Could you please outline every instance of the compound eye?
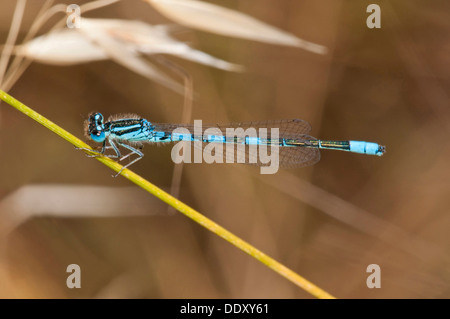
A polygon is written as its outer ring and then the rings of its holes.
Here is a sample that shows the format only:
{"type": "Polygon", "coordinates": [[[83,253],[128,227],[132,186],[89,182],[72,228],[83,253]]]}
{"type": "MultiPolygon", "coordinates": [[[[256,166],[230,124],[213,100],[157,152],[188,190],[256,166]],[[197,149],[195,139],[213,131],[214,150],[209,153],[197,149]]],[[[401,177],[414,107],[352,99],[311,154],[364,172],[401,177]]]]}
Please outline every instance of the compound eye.
{"type": "Polygon", "coordinates": [[[105,139],[105,132],[102,130],[93,130],[92,132],[91,130],[90,137],[91,137],[93,141],[100,143],[104,141],[105,139]]]}

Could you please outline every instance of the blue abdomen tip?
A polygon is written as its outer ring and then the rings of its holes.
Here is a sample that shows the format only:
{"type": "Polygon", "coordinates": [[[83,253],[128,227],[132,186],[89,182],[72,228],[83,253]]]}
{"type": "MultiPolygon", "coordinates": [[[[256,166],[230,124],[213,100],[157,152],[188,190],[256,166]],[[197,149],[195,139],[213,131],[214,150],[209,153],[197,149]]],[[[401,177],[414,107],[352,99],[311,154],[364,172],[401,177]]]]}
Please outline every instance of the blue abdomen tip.
{"type": "Polygon", "coordinates": [[[360,141],[350,141],[350,151],[352,152],[364,154],[382,156],[385,151],[385,147],[380,145],[376,143],[360,141]]]}

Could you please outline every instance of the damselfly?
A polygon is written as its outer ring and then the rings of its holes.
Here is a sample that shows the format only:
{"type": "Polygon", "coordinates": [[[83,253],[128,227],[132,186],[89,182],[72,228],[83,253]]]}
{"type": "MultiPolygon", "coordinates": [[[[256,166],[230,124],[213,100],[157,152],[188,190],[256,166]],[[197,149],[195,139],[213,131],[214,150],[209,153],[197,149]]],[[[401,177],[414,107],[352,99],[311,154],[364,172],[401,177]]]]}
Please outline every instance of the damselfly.
{"type": "Polygon", "coordinates": [[[232,144],[233,147],[215,148],[215,156],[226,158],[226,162],[234,162],[251,164],[261,166],[266,165],[250,151],[252,146],[277,146],[279,166],[283,168],[301,167],[315,164],[320,158],[319,149],[332,149],[364,154],[382,156],[386,148],[376,143],[361,141],[338,141],[320,140],[308,135],[311,129],[309,123],[300,119],[236,123],[221,125],[203,125],[200,131],[195,125],[187,124],[175,124],[153,123],[136,115],[130,114],[113,116],[106,121],[101,113],[92,113],[85,123],[85,132],[87,136],[97,143],[103,143],[100,152],[84,149],[90,152],[91,156],[104,156],[117,158],[121,161],[133,154],[138,156],[123,167],[119,173],[142,158],[144,154],[141,150],[144,143],[193,142],[201,147],[206,143],[232,144]],[[266,137],[252,136],[248,133],[252,128],[256,130],[263,128],[268,129],[266,137]],[[127,155],[122,156],[118,146],[124,147],[130,151],[127,155]],[[114,153],[109,155],[105,154],[106,149],[113,149],[114,153]],[[277,136],[273,134],[273,129],[277,129],[277,136]],[[226,134],[231,129],[234,134],[226,134]],[[240,129],[241,134],[235,134],[240,129]]]}

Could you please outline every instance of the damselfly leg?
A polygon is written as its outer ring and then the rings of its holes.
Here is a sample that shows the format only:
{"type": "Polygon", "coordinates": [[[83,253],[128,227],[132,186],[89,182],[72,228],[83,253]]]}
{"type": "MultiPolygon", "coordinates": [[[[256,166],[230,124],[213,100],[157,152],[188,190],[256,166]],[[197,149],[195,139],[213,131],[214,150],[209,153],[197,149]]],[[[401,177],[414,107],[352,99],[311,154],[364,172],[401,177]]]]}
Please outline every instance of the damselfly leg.
{"type": "MultiPolygon", "coordinates": [[[[124,169],[130,166],[135,163],[139,160],[143,158],[144,153],[133,147],[127,144],[119,142],[115,142],[119,145],[131,151],[127,154],[122,156],[121,152],[117,146],[113,141],[109,140],[108,141],[110,145],[106,145],[106,140],[105,140],[102,147],[101,151],[97,151],[92,149],[86,148],[75,148],[78,150],[82,150],[86,152],[86,157],[99,157],[118,158],[120,162],[134,154],[136,154],[138,157],[133,160],[122,167],[120,171],[116,174],[112,177],[117,177],[124,169]],[[109,149],[113,149],[116,154],[104,154],[109,149]]],[[[143,145],[138,145],[141,147],[143,145]]]]}
{"type": "Polygon", "coordinates": [[[126,168],[132,165],[144,157],[144,153],[133,147],[129,145],[122,143],[118,142],[119,145],[131,151],[130,153],[119,158],[119,161],[121,161],[129,157],[133,154],[135,154],[139,156],[127,164],[123,166],[119,172],[115,175],[112,176],[116,177],[121,174],[122,171],[126,168]]]}

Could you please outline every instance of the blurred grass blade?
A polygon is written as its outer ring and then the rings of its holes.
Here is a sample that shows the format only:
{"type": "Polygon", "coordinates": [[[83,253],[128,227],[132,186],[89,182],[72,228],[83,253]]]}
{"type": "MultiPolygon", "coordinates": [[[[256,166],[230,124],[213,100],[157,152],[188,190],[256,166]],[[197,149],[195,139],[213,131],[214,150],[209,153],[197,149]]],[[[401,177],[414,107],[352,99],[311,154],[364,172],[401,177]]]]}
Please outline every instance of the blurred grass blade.
{"type": "Polygon", "coordinates": [[[11,233],[15,228],[32,218],[43,216],[49,216],[61,218],[100,217],[116,217],[147,216],[156,215],[153,213],[149,213],[148,207],[153,207],[152,212],[162,212],[167,209],[166,205],[154,197],[149,196],[144,192],[136,192],[136,187],[112,187],[85,185],[47,184],[32,184],[20,187],[13,192],[9,194],[0,201],[0,212],[2,212],[0,227],[0,237],[4,237],[11,233]],[[106,202],[98,199],[101,198],[107,199],[108,209],[104,209],[106,202]]]}
{"type": "MultiPolygon", "coordinates": [[[[37,16],[24,39],[25,44],[33,38],[41,27],[53,16],[58,13],[62,13],[67,14],[67,5],[63,4],[58,4],[53,6],[49,8],[54,1],[52,0],[48,0],[42,7],[40,12],[37,16]]],[[[80,11],[84,14],[90,11],[98,9],[115,3],[121,0],[97,0],[80,5],[80,11]]],[[[50,33],[54,32],[63,26],[66,22],[67,16],[53,26],[50,33]]],[[[57,39],[63,41],[62,45],[67,45],[67,43],[63,43],[68,41],[61,36],[57,39]]],[[[75,43],[80,45],[83,47],[79,42],[69,37],[71,41],[75,41],[75,43]]],[[[47,43],[43,41],[41,44],[43,45],[47,45],[47,43]]],[[[54,45],[53,45],[54,49],[59,49],[54,45]]],[[[71,48],[76,50],[73,44],[71,48]]],[[[76,31],[72,29],[69,29],[69,31],[76,31]]],[[[32,54],[30,54],[29,58],[32,58],[32,54]]]]}
{"type": "Polygon", "coordinates": [[[94,1],[86,3],[80,6],[81,12],[86,12],[98,9],[103,7],[108,6],[117,2],[122,1],[120,0],[96,0],[98,1],[94,1]]]}
{"type": "Polygon", "coordinates": [[[153,25],[140,21],[117,19],[91,19],[83,18],[82,22],[82,26],[79,30],[84,33],[87,38],[107,48],[114,43],[130,52],[150,55],[161,54],[175,55],[181,58],[229,71],[239,71],[242,67],[214,57],[206,53],[194,49],[170,36],[171,25],[153,25]],[[102,40],[108,41],[103,44],[102,40]]]}
{"type": "Polygon", "coordinates": [[[283,45],[297,47],[319,54],[325,54],[328,49],[324,46],[298,38],[294,35],[274,27],[245,14],[229,9],[205,2],[194,0],[145,0],[165,16],[182,25],[192,28],[228,36],[263,42],[278,45],[283,45]]]}
{"type": "Polygon", "coordinates": [[[89,34],[89,38],[97,44],[99,44],[111,59],[132,71],[156,82],[180,94],[183,94],[184,90],[183,86],[170,78],[151,64],[151,63],[140,57],[138,53],[129,50],[114,39],[110,37],[104,36],[103,32],[97,32],[92,30],[88,31],[82,28],[85,35],[89,34]]]}
{"type": "Polygon", "coordinates": [[[90,41],[81,33],[73,29],[64,29],[52,32],[36,38],[16,48],[16,54],[18,55],[27,57],[41,63],[56,65],[70,65],[108,59],[108,55],[102,50],[100,46],[94,44],[90,41]]]}
{"type": "MultiPolygon", "coordinates": [[[[55,0],[47,0],[42,6],[31,26],[23,39],[23,43],[26,43],[34,37],[42,26],[53,16],[58,13],[63,13],[66,15],[67,5],[61,4],[52,5],[55,0]]],[[[24,62],[24,55],[20,55],[15,57],[10,66],[4,82],[1,81],[3,90],[8,91],[20,77],[30,64],[31,64],[32,58],[28,57],[24,62]]],[[[86,12],[101,8],[120,1],[121,0],[97,0],[80,5],[81,12],[86,13],[86,12]]],[[[66,22],[67,17],[66,16],[53,26],[52,30],[62,27],[66,22]]],[[[0,63],[2,63],[3,59],[0,59],[0,63]]]]}
{"type": "Polygon", "coordinates": [[[114,19],[94,19],[82,18],[81,28],[75,29],[65,29],[57,30],[29,41],[16,49],[16,54],[43,63],[57,65],[70,65],[101,60],[111,59],[134,72],[163,85],[179,93],[183,93],[183,87],[142,57],[141,55],[167,54],[228,71],[242,71],[243,67],[217,58],[198,50],[193,49],[186,44],[177,40],[169,35],[170,26],[153,26],[143,22],[114,19]]]}
{"type": "MultiPolygon", "coordinates": [[[[245,252],[306,291],[311,294],[319,298],[335,298],[328,293],[286,267],[222,227],[164,191],[128,169],[121,171],[121,175],[156,197],[166,203],[209,230],[245,252]]],[[[0,90],[0,99],[4,101],[66,140],[70,143],[77,147],[90,148],[88,145],[73,135],[28,107],[3,91],[0,90]]],[[[96,159],[117,172],[122,169],[122,165],[106,157],[97,157],[96,159]]]]}
{"type": "Polygon", "coordinates": [[[1,53],[0,58],[0,88],[4,87],[3,86],[3,79],[11,54],[13,51],[14,44],[16,40],[19,30],[26,4],[26,0],[19,0],[17,2],[12,21],[10,30],[4,47],[1,53]]]}

